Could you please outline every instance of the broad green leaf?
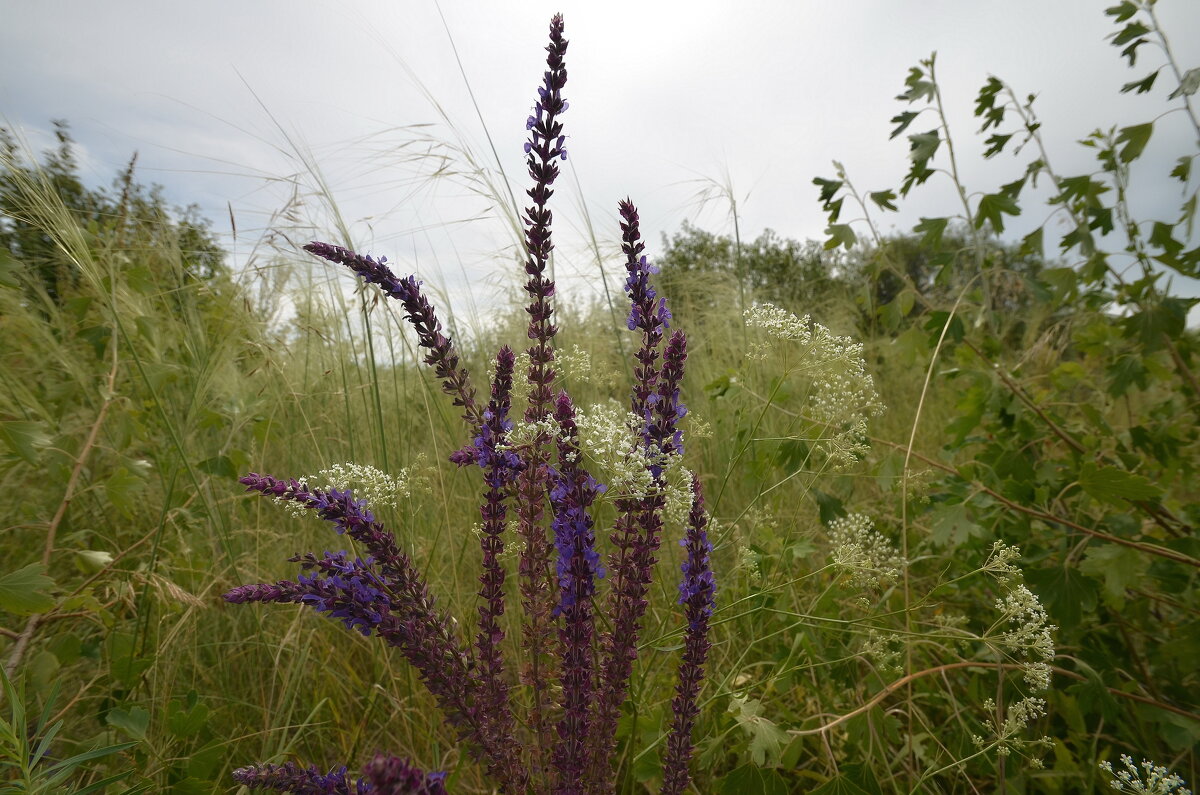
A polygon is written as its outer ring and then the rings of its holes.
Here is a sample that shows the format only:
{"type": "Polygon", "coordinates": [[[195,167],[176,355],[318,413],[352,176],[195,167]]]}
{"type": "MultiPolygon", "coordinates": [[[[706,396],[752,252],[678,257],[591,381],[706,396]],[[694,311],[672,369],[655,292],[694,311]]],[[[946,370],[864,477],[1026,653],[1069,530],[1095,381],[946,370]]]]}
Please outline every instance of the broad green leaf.
{"type": "Polygon", "coordinates": [[[1188,299],[1174,298],[1163,298],[1156,305],[1150,306],[1121,320],[1120,324],[1127,336],[1138,339],[1150,353],[1163,347],[1165,338],[1176,338],[1184,332],[1190,303],[1188,299]]]}
{"type": "Polygon", "coordinates": [[[1116,23],[1124,22],[1133,16],[1137,11],[1137,5],[1131,0],[1124,0],[1117,5],[1107,8],[1104,13],[1109,16],[1113,16],[1116,23]]]}
{"type": "Polygon", "coordinates": [[[809,791],[809,795],[870,795],[870,793],[851,780],[849,776],[840,773],[839,775],[823,784],[819,787],[809,791]]]}
{"type": "Polygon", "coordinates": [[[123,710],[118,707],[108,711],[108,716],[105,718],[109,725],[119,729],[136,740],[145,740],[146,731],[150,726],[150,713],[140,706],[134,706],[127,710],[123,710]]]}
{"type": "Polygon", "coordinates": [[[1168,99],[1174,99],[1183,96],[1190,96],[1195,94],[1200,88],[1200,67],[1196,67],[1188,70],[1184,75],[1179,86],[1168,97],[1168,99]]]}
{"type": "Polygon", "coordinates": [[[773,767],[777,765],[783,748],[790,739],[789,735],[770,720],[761,714],[763,708],[761,701],[732,696],[730,700],[729,711],[743,730],[749,737],[749,749],[753,763],[760,767],[773,767]]]}
{"type": "Polygon", "coordinates": [[[922,134],[909,135],[910,145],[909,158],[917,164],[924,164],[936,154],[941,142],[938,130],[934,129],[922,134]]]}
{"type": "Polygon", "coordinates": [[[236,480],[240,476],[240,472],[234,465],[229,456],[223,455],[219,455],[200,462],[197,466],[204,473],[220,477],[224,477],[236,480]]]}
{"type": "Polygon", "coordinates": [[[912,228],[914,232],[922,234],[922,245],[933,248],[937,248],[940,244],[945,230],[949,222],[949,218],[929,218],[921,217],[919,223],[912,228]]]}
{"type": "Polygon", "coordinates": [[[971,537],[983,537],[986,531],[968,518],[966,505],[961,503],[949,505],[940,505],[931,511],[929,520],[931,525],[931,541],[942,547],[957,547],[967,542],[971,537]]]}
{"type": "Polygon", "coordinates": [[[849,249],[853,247],[858,240],[851,226],[847,224],[833,224],[825,230],[826,234],[830,236],[823,246],[827,250],[834,249],[840,246],[849,249]]]}
{"type": "Polygon", "coordinates": [[[1186,184],[1190,180],[1191,166],[1195,156],[1185,156],[1178,159],[1176,165],[1170,173],[1170,176],[1186,184]]]}
{"type": "Polygon", "coordinates": [[[984,159],[989,159],[1002,151],[1014,134],[1001,134],[997,133],[988,137],[985,142],[988,145],[983,154],[984,159]]]}
{"type": "Polygon", "coordinates": [[[51,444],[51,440],[46,431],[43,423],[34,421],[2,421],[0,425],[0,439],[11,452],[32,465],[38,464],[38,452],[51,444]]]}
{"type": "Polygon", "coordinates": [[[0,576],[0,611],[24,615],[28,615],[45,612],[54,606],[55,600],[50,592],[55,588],[55,582],[52,578],[45,576],[45,567],[40,563],[32,563],[22,568],[0,576]]]}
{"type": "Polygon", "coordinates": [[[778,772],[772,769],[763,769],[747,764],[735,769],[718,781],[716,790],[719,795],[789,795],[792,791],[787,782],[778,772]]]}
{"type": "Polygon", "coordinates": [[[1136,93],[1140,94],[1149,92],[1152,88],[1161,68],[1161,67],[1142,79],[1130,82],[1122,86],[1119,93],[1126,93],[1136,90],[1136,93]]]}
{"type": "Polygon", "coordinates": [[[814,184],[821,188],[819,199],[822,203],[827,204],[833,199],[844,183],[840,180],[831,180],[818,177],[812,180],[814,184]]]}
{"type": "Polygon", "coordinates": [[[1020,214],[1021,210],[1015,199],[1002,193],[984,195],[980,200],[974,223],[975,228],[981,228],[985,222],[990,223],[994,231],[999,234],[1004,231],[1003,215],[1006,214],[1015,216],[1020,214]]]}
{"type": "Polygon", "coordinates": [[[1025,574],[1028,582],[1041,599],[1053,620],[1067,631],[1079,626],[1084,615],[1093,611],[1097,604],[1097,589],[1094,581],[1084,576],[1073,567],[1065,566],[1042,569],[1028,569],[1025,574]]]}
{"type": "Polygon", "coordinates": [[[1044,226],[1039,226],[1038,228],[1023,237],[1021,245],[1018,254],[1040,258],[1044,257],[1044,226]]]}
{"type": "Polygon", "coordinates": [[[1121,128],[1116,139],[1117,144],[1125,144],[1120,150],[1118,155],[1122,162],[1129,163],[1141,155],[1151,137],[1153,130],[1153,122],[1121,128]]]}
{"type": "Polygon", "coordinates": [[[895,192],[889,189],[884,191],[870,192],[868,195],[871,200],[882,209],[886,210],[895,211],[898,209],[894,203],[896,196],[895,192]]]}
{"type": "Polygon", "coordinates": [[[925,73],[920,67],[911,67],[905,82],[907,90],[896,97],[897,100],[906,101],[911,103],[923,98],[933,99],[935,88],[933,83],[925,79],[925,73]]]}
{"type": "Polygon", "coordinates": [[[143,479],[125,467],[120,467],[105,481],[104,488],[108,501],[126,518],[132,517],[137,501],[138,494],[144,486],[143,479]]]}
{"type": "Polygon", "coordinates": [[[1119,606],[1124,605],[1124,597],[1126,589],[1142,581],[1150,564],[1146,555],[1128,547],[1116,544],[1091,545],[1079,565],[1080,571],[1103,581],[1105,594],[1109,603],[1119,606]]]}
{"type": "Polygon", "coordinates": [[[1161,496],[1163,490],[1145,477],[1110,466],[1100,466],[1086,461],[1080,468],[1079,481],[1082,488],[1089,494],[1099,500],[1119,505],[1121,499],[1138,500],[1151,500],[1161,496]]]}
{"type": "Polygon", "coordinates": [[[894,139],[899,135],[920,115],[921,111],[905,111],[892,118],[890,121],[898,125],[892,132],[888,139],[894,139]]]}

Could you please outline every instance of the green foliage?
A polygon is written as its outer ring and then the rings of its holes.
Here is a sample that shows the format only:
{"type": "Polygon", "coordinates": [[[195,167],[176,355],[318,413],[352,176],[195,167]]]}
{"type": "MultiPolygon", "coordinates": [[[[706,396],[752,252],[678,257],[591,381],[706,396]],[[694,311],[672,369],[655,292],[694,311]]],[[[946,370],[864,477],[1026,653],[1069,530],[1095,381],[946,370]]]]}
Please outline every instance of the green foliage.
{"type": "MultiPolygon", "coordinates": [[[[1178,157],[1170,176],[1184,186],[1177,217],[1138,218],[1136,179],[1166,124],[1184,122],[1200,137],[1200,126],[1182,85],[1163,99],[1178,111],[1093,132],[1080,142],[1095,154],[1096,169],[1086,174],[1060,174],[1043,144],[1032,95],[1024,99],[1001,78],[989,78],[976,97],[975,114],[982,124],[984,158],[1007,151],[1032,152],[1018,179],[990,190],[962,184],[953,157],[963,158],[961,141],[950,134],[932,56],[910,72],[899,100],[921,107],[894,117],[896,137],[922,112],[940,120],[934,132],[910,136],[910,169],[899,190],[904,197],[938,172],[952,181],[962,203],[956,214],[921,219],[906,242],[913,255],[889,242],[858,254],[873,294],[868,319],[902,340],[924,333],[929,370],[947,372],[947,381],[930,383],[925,412],[947,403],[955,409],[943,433],[919,412],[909,413],[918,444],[906,479],[924,472],[919,494],[905,496],[914,547],[969,555],[993,537],[1020,546],[1025,557],[1039,562],[1027,575],[1058,627],[1056,680],[1087,682],[1070,688],[1079,699],[1055,693],[1041,730],[1057,739],[1047,774],[1029,773],[1020,785],[1029,791],[1091,792],[1097,758],[1122,752],[1162,759],[1196,759],[1200,681],[1193,657],[1181,665],[1178,648],[1194,648],[1194,617],[1200,605],[1200,564],[1194,482],[1200,463],[1199,338],[1185,323],[1194,301],[1168,293],[1168,273],[1196,274],[1194,150],[1178,157]],[[1026,234],[1019,245],[1001,244],[982,233],[1002,233],[1009,218],[1047,215],[1020,194],[1035,177],[1053,186],[1048,208],[1069,222],[1060,239],[1047,223],[1026,234]],[[1043,246],[1057,240],[1060,263],[1041,262],[1043,246]],[[1165,732],[1167,723],[1189,730],[1165,732]],[[948,387],[957,397],[938,397],[948,387]]],[[[1153,95],[1167,73],[1179,74],[1149,3],[1130,1],[1107,10],[1121,26],[1111,39],[1132,66],[1144,43],[1159,42],[1169,63],[1119,89],[1153,95]]],[[[876,241],[871,213],[838,163],[838,181],[819,180],[825,210],[848,199],[859,204],[876,241]]],[[[828,244],[839,247],[850,237],[838,234],[828,244]]]]}

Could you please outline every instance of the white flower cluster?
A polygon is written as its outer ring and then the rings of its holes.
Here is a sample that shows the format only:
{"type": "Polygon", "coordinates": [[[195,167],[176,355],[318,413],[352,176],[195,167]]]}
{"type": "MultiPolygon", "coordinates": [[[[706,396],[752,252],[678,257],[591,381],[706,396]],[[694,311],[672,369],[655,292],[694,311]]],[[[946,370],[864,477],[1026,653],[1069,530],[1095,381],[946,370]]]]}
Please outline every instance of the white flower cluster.
{"type": "Polygon", "coordinates": [[[605,498],[642,499],[654,493],[657,488],[650,467],[657,464],[662,468],[663,494],[665,498],[664,517],[667,522],[681,524],[686,522],[692,505],[691,472],[682,466],[682,457],[677,454],[662,455],[659,451],[646,449],[641,434],[643,420],[613,400],[578,411],[576,418],[581,451],[597,470],[596,475],[607,486],[605,498]]]}
{"type": "MultiPolygon", "coordinates": [[[[1053,746],[1053,742],[1048,736],[1032,742],[1024,740],[1019,736],[1031,722],[1046,714],[1046,702],[1040,698],[1024,697],[1007,708],[1002,723],[995,717],[996,703],[990,698],[984,701],[983,709],[992,715],[987,721],[994,734],[997,752],[1001,756],[1007,756],[1014,750],[1019,750],[1031,745],[1053,746]]],[[[984,746],[984,739],[977,735],[972,740],[978,746],[984,746]]],[[[1030,760],[1036,762],[1040,760],[1030,760]]]]}
{"type": "Polygon", "coordinates": [[[749,581],[752,584],[757,585],[761,583],[762,577],[760,567],[760,555],[751,548],[747,546],[739,546],[739,567],[746,570],[749,581]]]}
{"type": "Polygon", "coordinates": [[[556,349],[555,354],[555,368],[564,376],[570,380],[585,383],[591,383],[593,376],[592,360],[589,352],[581,348],[578,344],[574,344],[568,349],[556,349]]]}
{"type": "Polygon", "coordinates": [[[1018,578],[1022,575],[1020,571],[1012,562],[1020,558],[1021,554],[1019,547],[1009,546],[1000,541],[996,541],[989,556],[982,569],[996,577],[999,582],[1006,583],[1013,578],[1018,578]]]}
{"type": "Polygon", "coordinates": [[[1099,767],[1114,778],[1109,782],[1113,790],[1126,793],[1144,793],[1148,795],[1192,795],[1191,791],[1185,787],[1185,781],[1177,775],[1149,760],[1143,760],[1141,767],[1146,776],[1145,780],[1129,755],[1122,754],[1120,759],[1125,769],[1116,772],[1108,761],[1099,763],[1099,767]]]}
{"type": "MultiPolygon", "coordinates": [[[[353,489],[355,499],[365,500],[370,508],[375,509],[383,506],[396,508],[398,497],[411,498],[414,478],[411,467],[403,468],[398,475],[392,476],[372,466],[347,462],[331,466],[315,474],[298,478],[299,482],[311,489],[331,490],[336,489],[340,491],[353,489]]],[[[300,517],[308,513],[307,508],[297,502],[275,498],[275,502],[281,505],[294,516],[300,517]]]]}
{"type": "Polygon", "coordinates": [[[602,470],[609,494],[615,497],[642,498],[653,489],[653,478],[649,470],[651,461],[640,436],[642,419],[622,408],[614,399],[577,413],[576,422],[579,432],[580,446],[586,456],[602,470]]]}
{"type": "MultiPolygon", "coordinates": [[[[815,445],[835,468],[845,467],[860,459],[867,452],[868,418],[880,415],[884,409],[871,375],[867,373],[862,344],[844,336],[837,336],[807,315],[799,317],[771,304],[760,304],[746,310],[745,319],[748,326],[761,329],[771,337],[795,344],[801,348],[800,360],[793,370],[810,380],[805,414],[812,421],[822,427],[815,445]]],[[[751,352],[751,358],[761,358],[764,349],[756,345],[751,352]]]]}
{"type": "Polygon", "coordinates": [[[896,634],[883,635],[871,628],[861,648],[862,654],[873,659],[883,671],[897,675],[903,672],[901,657],[904,650],[903,640],[896,634]]]}
{"type": "Polygon", "coordinates": [[[1048,615],[1035,594],[1023,585],[1018,585],[1003,599],[996,601],[995,606],[1009,622],[1011,628],[1003,633],[1001,643],[1028,660],[1022,667],[1025,682],[1036,690],[1049,689],[1051,672],[1049,662],[1054,658],[1055,650],[1051,634],[1057,627],[1048,623],[1048,615]]]}
{"type": "Polygon", "coordinates": [[[851,514],[845,517],[836,519],[830,523],[828,535],[832,548],[832,557],[835,564],[850,571],[850,583],[857,587],[868,587],[877,585],[886,580],[895,580],[906,564],[890,540],[875,530],[871,518],[863,514],[851,514]]]}

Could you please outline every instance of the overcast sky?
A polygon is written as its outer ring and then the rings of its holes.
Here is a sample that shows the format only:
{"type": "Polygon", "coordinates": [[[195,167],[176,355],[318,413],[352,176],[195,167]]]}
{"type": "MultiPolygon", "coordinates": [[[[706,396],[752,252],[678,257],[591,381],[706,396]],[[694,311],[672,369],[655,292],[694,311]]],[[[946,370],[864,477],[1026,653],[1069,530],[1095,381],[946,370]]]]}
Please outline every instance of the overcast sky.
{"type": "MultiPolygon", "coordinates": [[[[469,182],[432,173],[471,171],[462,161],[420,157],[450,142],[493,168],[492,141],[519,197],[526,181],[521,160],[524,126],[543,69],[548,19],[561,9],[569,38],[566,129],[571,160],[555,202],[560,275],[595,278],[582,207],[586,207],[613,268],[617,199],[632,196],[653,250],[687,218],[715,231],[729,231],[728,202],[699,203],[705,185],[732,184],[744,238],[770,227],[788,238],[820,238],[825,223],[811,179],[833,175],[832,159],[841,161],[864,191],[897,187],[906,168],[907,141],[887,141],[906,70],[934,51],[966,182],[986,193],[1019,176],[1029,156],[983,164],[972,99],[990,73],[1010,82],[1021,94],[1034,92],[1054,167],[1065,175],[1094,170],[1092,154],[1074,143],[1096,128],[1153,120],[1167,107],[1168,71],[1150,96],[1119,96],[1118,88],[1162,63],[1160,54],[1145,46],[1133,71],[1104,38],[1116,29],[1102,11],[1112,0],[921,0],[728,2],[543,2],[432,2],[428,0],[211,0],[204,2],[0,0],[0,118],[42,149],[52,117],[68,119],[79,142],[86,180],[106,185],[136,149],[142,180],[161,183],[175,203],[198,203],[222,234],[236,221],[235,259],[243,260],[270,216],[286,204],[295,174],[303,196],[318,183],[302,158],[312,158],[353,232],[354,244],[447,289],[457,301],[487,303],[512,236],[493,204],[473,194],[469,182]]],[[[1138,187],[1147,213],[1177,211],[1179,188],[1164,177],[1175,157],[1195,151],[1194,132],[1177,113],[1158,122],[1149,155],[1154,164],[1138,187]]],[[[1157,9],[1184,69],[1200,65],[1200,1],[1162,0],[1157,9]]],[[[908,230],[919,216],[953,214],[956,199],[946,182],[918,190],[884,226],[908,230]]],[[[1028,231],[1046,215],[1030,207],[1014,229],[1028,231]]],[[[934,127],[922,118],[910,132],[934,127]]]]}

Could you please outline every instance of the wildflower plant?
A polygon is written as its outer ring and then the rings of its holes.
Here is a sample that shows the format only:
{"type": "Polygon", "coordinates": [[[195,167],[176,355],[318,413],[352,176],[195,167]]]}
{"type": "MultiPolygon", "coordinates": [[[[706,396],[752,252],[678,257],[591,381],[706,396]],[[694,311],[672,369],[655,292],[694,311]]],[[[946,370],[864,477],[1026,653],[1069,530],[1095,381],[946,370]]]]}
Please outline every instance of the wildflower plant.
{"type": "MultiPolygon", "coordinates": [[[[678,598],[686,623],[662,775],[664,793],[686,790],[716,588],[700,478],[682,468],[684,405],[679,397],[687,355],[687,336],[670,328],[671,314],[652,282],[654,270],[643,253],[637,208],[628,199],[619,205],[630,309],[627,326],[640,337],[629,411],[602,408],[584,413],[557,383],[553,283],[548,266],[553,248],[550,203],[561,160],[567,159],[563,129],[566,42],[562,16],[553,17],[546,68],[524,146],[531,185],[524,221],[530,345],[520,354],[505,345],[493,359],[486,399],[481,397],[415,276],[398,277],[380,260],[320,241],[306,245],[307,252],[344,266],[400,303],[444,391],[461,411],[470,441],[450,456],[459,467],[477,467],[482,477],[478,617],[473,636],[443,611],[421,572],[372,512],[372,503],[388,503],[405,485],[378,472],[345,466],[300,480],[250,474],[240,480],[249,490],[321,517],[357,550],[295,555],[301,571],[297,579],[233,588],[226,601],[302,603],[398,650],[419,675],[458,737],[503,792],[613,792],[617,721],[626,698],[667,515],[682,513],[684,554],[678,598]],[[516,571],[523,622],[519,639],[508,639],[503,618],[509,609],[505,550],[519,549],[516,571]],[[596,524],[596,504],[608,498],[617,516],[607,534],[596,524]],[[504,649],[518,643],[523,666],[514,667],[504,649]],[[513,404],[518,392],[525,405],[522,413],[513,404]],[[527,693],[519,700],[511,692],[520,685],[527,693]]],[[[445,774],[418,771],[404,758],[378,755],[355,777],[339,766],[327,772],[290,762],[241,767],[234,777],[249,788],[301,793],[435,793],[445,791],[445,774]]]]}

